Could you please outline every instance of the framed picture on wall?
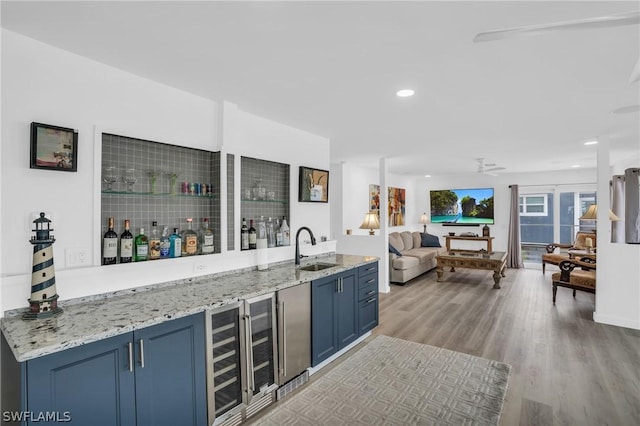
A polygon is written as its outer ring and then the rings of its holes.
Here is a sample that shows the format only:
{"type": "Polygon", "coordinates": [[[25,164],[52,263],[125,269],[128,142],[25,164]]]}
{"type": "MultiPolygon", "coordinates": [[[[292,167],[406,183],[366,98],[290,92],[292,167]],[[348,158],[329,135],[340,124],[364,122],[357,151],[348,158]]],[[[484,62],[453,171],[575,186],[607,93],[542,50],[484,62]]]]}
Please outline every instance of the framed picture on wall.
{"type": "Polygon", "coordinates": [[[31,131],[30,168],[35,169],[46,169],[51,170],[77,172],[77,151],[78,133],[73,129],[33,122],[31,122],[31,131]]]}
{"type": "Polygon", "coordinates": [[[308,167],[300,166],[299,185],[299,202],[317,202],[328,203],[329,176],[329,171],[316,169],[308,167]]]}

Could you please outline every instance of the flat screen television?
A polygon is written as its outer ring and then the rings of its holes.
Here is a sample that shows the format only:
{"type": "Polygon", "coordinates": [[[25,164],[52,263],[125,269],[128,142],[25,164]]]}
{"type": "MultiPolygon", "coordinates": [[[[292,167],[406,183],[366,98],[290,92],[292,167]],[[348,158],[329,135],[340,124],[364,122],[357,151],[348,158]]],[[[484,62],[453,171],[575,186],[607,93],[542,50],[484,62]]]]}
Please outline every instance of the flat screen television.
{"type": "Polygon", "coordinates": [[[462,189],[430,190],[431,218],[431,222],[446,225],[467,225],[472,226],[480,224],[494,224],[494,192],[493,188],[479,188],[475,189],[462,189]]]}

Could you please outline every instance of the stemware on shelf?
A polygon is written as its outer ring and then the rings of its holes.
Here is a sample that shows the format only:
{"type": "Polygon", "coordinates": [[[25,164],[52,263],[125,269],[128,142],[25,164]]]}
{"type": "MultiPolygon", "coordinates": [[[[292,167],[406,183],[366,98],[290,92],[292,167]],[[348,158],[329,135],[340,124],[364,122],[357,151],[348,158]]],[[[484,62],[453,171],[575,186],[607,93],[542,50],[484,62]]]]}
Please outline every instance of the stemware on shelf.
{"type": "Polygon", "coordinates": [[[106,191],[113,191],[113,185],[118,179],[118,175],[116,166],[104,166],[102,172],[102,179],[107,185],[106,191]]]}
{"type": "Polygon", "coordinates": [[[122,178],[123,182],[126,184],[126,188],[128,192],[132,192],[133,190],[133,185],[137,182],[137,178],[135,169],[133,168],[125,168],[124,171],[122,178]]]}

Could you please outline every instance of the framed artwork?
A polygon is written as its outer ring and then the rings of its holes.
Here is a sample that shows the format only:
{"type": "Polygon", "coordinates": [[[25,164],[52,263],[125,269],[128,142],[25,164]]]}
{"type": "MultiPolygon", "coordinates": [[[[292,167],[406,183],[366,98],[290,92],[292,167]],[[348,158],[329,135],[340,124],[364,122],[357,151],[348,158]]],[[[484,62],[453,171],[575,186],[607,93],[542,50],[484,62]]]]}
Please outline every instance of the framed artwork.
{"type": "Polygon", "coordinates": [[[77,151],[78,133],[73,129],[33,122],[31,122],[31,131],[30,168],[35,169],[44,169],[62,171],[77,172],[77,151]]]}
{"type": "Polygon", "coordinates": [[[299,202],[317,202],[328,203],[329,176],[329,171],[316,169],[308,167],[301,166],[299,174],[299,202]]]}
{"type": "Polygon", "coordinates": [[[388,204],[389,226],[404,226],[405,222],[405,189],[401,188],[388,187],[388,204]]]}
{"type": "Polygon", "coordinates": [[[380,185],[370,184],[369,187],[369,212],[375,212],[379,218],[380,212],[380,185]]]}

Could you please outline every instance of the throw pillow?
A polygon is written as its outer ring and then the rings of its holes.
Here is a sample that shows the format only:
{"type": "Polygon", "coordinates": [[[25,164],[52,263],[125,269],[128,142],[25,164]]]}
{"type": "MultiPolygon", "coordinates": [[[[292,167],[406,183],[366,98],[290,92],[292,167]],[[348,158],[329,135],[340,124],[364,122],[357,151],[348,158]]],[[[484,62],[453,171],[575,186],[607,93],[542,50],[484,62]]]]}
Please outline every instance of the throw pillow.
{"type": "Polygon", "coordinates": [[[399,256],[403,256],[402,255],[393,245],[389,244],[389,252],[395,254],[399,256]]]}
{"type": "Polygon", "coordinates": [[[438,237],[434,235],[426,233],[421,233],[421,246],[424,247],[441,247],[441,245],[438,237]]]}

